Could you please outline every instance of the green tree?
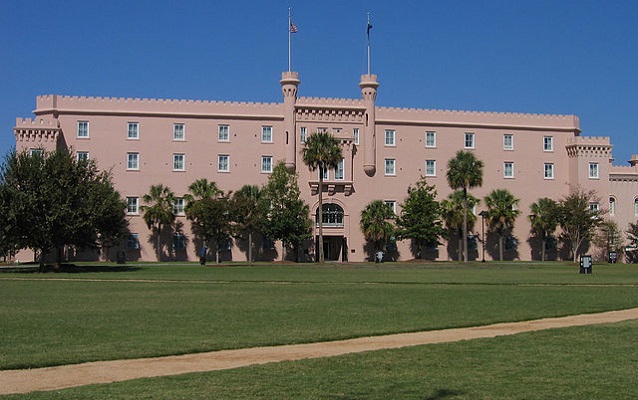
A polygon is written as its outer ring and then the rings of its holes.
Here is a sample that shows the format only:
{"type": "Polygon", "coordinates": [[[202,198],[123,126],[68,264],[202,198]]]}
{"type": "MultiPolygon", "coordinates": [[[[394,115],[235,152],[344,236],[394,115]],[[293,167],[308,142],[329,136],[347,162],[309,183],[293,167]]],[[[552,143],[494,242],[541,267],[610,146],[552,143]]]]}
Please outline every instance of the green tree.
{"type": "Polygon", "coordinates": [[[479,204],[480,200],[469,193],[465,198],[463,191],[455,191],[448,196],[448,199],[441,201],[441,212],[445,225],[449,232],[448,237],[455,235],[458,239],[458,247],[459,251],[458,256],[459,262],[462,258],[463,238],[467,243],[467,234],[464,234],[463,226],[467,226],[468,229],[473,229],[476,220],[476,216],[471,210],[479,204]],[[466,199],[467,207],[464,207],[464,198],[466,199]]]}
{"type": "Polygon", "coordinates": [[[531,204],[530,208],[531,213],[528,217],[531,224],[531,230],[533,235],[541,239],[541,261],[546,261],[546,255],[547,241],[554,233],[558,225],[559,216],[558,209],[558,204],[555,200],[545,197],[540,199],[536,202],[531,204]]]}
{"type": "Polygon", "coordinates": [[[326,132],[318,132],[309,136],[306,140],[304,148],[302,150],[302,157],[305,164],[309,167],[311,171],[319,170],[318,205],[319,235],[318,262],[324,263],[323,244],[323,235],[322,220],[323,204],[322,200],[323,194],[323,178],[326,171],[332,169],[336,169],[343,158],[341,147],[338,140],[333,136],[326,132]]]}
{"type": "Polygon", "coordinates": [[[57,264],[62,261],[64,249],[69,246],[77,248],[96,248],[118,238],[125,229],[126,223],[124,216],[126,205],[112,186],[111,177],[108,171],[99,171],[94,160],[78,162],[70,150],[62,149],[53,152],[21,153],[11,152],[3,166],[1,182],[4,188],[2,196],[7,207],[7,213],[4,220],[12,224],[10,228],[3,228],[2,232],[10,237],[9,241],[13,247],[33,249],[40,261],[41,271],[44,267],[44,258],[50,251],[57,249],[57,264]]]}
{"type": "MultiPolygon", "coordinates": [[[[448,184],[453,190],[462,189],[463,197],[463,206],[464,212],[462,213],[463,219],[462,227],[463,233],[463,237],[467,238],[468,227],[467,225],[468,193],[468,189],[481,186],[483,177],[483,162],[475,157],[473,153],[467,151],[459,150],[456,154],[454,158],[450,159],[448,163],[447,178],[448,184]]],[[[467,239],[463,240],[463,261],[468,262],[467,239]]]]}
{"type": "Polygon", "coordinates": [[[559,201],[559,224],[562,230],[561,239],[570,246],[570,253],[574,262],[576,262],[580,254],[581,246],[584,242],[590,240],[595,232],[595,228],[599,226],[602,221],[601,217],[602,213],[599,209],[596,209],[593,205],[599,203],[594,191],[584,191],[577,188],[571,190],[570,193],[559,201]]]}
{"type": "Polygon", "coordinates": [[[592,243],[596,246],[597,250],[596,258],[600,261],[607,261],[610,253],[614,251],[617,255],[622,254],[624,245],[623,244],[621,231],[615,221],[607,219],[601,222],[592,239],[592,243]]]}
{"type": "Polygon", "coordinates": [[[257,230],[259,221],[258,204],[261,192],[260,188],[255,185],[244,185],[237,191],[232,194],[230,206],[231,210],[231,219],[233,226],[233,234],[236,236],[248,241],[248,248],[247,261],[253,262],[253,235],[257,230]]]}
{"type": "Polygon", "coordinates": [[[630,223],[626,232],[627,235],[628,245],[632,250],[628,251],[627,257],[629,261],[634,263],[638,262],[638,223],[630,223]]]}
{"type": "Polygon", "coordinates": [[[439,245],[439,239],[447,236],[441,220],[441,211],[439,203],[436,199],[437,193],[434,186],[427,185],[425,178],[421,177],[414,187],[410,185],[407,190],[408,196],[405,201],[401,206],[401,211],[400,215],[396,220],[398,239],[412,239],[417,247],[419,256],[423,254],[422,247],[425,246],[430,247],[439,245]]]}
{"type": "Polygon", "coordinates": [[[484,198],[485,204],[487,208],[486,217],[488,224],[489,230],[498,236],[499,250],[499,260],[503,261],[504,238],[512,233],[516,218],[520,215],[520,211],[516,208],[519,200],[512,195],[508,190],[502,189],[495,189],[489,195],[484,198]]]}
{"type": "Polygon", "coordinates": [[[305,240],[311,237],[312,222],[309,217],[309,207],[300,197],[300,191],[296,173],[288,171],[284,163],[280,161],[275,167],[266,185],[262,188],[258,203],[258,209],[260,214],[259,223],[259,230],[268,238],[273,241],[282,240],[282,261],[286,257],[285,253],[286,245],[292,245],[295,250],[295,259],[298,259],[299,245],[305,240]]]}
{"type": "Polygon", "coordinates": [[[381,200],[374,200],[367,205],[361,212],[360,226],[366,240],[374,242],[374,252],[382,250],[385,243],[389,238],[393,236],[395,232],[395,228],[392,222],[396,217],[391,207],[381,200]]]}
{"type": "Polygon", "coordinates": [[[175,196],[172,190],[162,184],[151,185],[148,193],[143,196],[143,201],[150,205],[144,205],[140,208],[144,213],[143,217],[146,224],[156,237],[156,242],[157,260],[160,261],[162,253],[162,242],[161,237],[164,227],[169,227],[174,224],[176,217],[174,212],[175,196]]]}

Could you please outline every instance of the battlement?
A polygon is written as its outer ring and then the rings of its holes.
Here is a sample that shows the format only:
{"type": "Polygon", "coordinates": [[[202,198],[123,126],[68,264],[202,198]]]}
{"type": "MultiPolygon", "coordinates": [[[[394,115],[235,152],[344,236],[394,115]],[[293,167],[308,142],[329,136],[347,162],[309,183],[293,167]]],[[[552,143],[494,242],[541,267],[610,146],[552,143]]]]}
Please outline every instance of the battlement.
{"type": "Polygon", "coordinates": [[[282,103],[270,103],[223,101],[195,100],[140,98],[97,97],[50,95],[37,96],[36,102],[37,106],[36,114],[54,110],[61,112],[92,112],[115,113],[121,112],[136,113],[197,114],[225,113],[236,114],[280,114],[282,103]]]}
{"type": "Polygon", "coordinates": [[[296,102],[296,106],[301,107],[305,106],[320,107],[336,107],[357,108],[361,108],[365,107],[361,99],[334,98],[312,97],[299,97],[296,102]]]}
{"type": "Polygon", "coordinates": [[[29,118],[16,118],[16,122],[15,129],[24,129],[28,130],[43,129],[43,130],[58,129],[59,127],[59,120],[47,117],[29,118]]]}
{"type": "Polygon", "coordinates": [[[573,145],[596,146],[611,146],[609,137],[601,136],[575,136],[577,137],[570,138],[567,142],[567,146],[573,145]]]}

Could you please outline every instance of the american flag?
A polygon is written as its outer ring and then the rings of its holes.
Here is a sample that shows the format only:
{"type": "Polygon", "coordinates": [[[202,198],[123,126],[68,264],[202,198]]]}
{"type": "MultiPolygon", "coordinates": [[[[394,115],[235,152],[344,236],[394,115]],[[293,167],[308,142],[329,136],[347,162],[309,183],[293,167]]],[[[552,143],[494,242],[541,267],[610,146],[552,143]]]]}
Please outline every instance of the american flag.
{"type": "Polygon", "coordinates": [[[291,21],[290,24],[290,33],[297,33],[298,31],[298,29],[295,24],[291,21]]]}

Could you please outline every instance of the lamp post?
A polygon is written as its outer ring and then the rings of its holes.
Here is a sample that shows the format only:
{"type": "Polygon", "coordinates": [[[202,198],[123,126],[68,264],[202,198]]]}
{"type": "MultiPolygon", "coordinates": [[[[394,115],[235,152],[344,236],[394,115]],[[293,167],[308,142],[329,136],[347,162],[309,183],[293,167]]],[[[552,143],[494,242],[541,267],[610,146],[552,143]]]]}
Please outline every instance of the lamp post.
{"type": "Polygon", "coordinates": [[[482,219],[482,237],[481,235],[482,241],[482,262],[485,262],[485,232],[484,221],[486,214],[488,213],[484,210],[479,213],[482,219]]]}

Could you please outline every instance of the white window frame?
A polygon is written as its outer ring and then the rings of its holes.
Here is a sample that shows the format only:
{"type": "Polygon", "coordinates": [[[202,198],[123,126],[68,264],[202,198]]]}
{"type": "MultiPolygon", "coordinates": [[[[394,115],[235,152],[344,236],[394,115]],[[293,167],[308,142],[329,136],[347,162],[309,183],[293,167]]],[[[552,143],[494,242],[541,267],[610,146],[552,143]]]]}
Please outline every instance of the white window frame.
{"type": "Polygon", "coordinates": [[[599,164],[596,162],[590,162],[588,165],[588,178],[591,179],[599,179],[600,174],[599,169],[599,164]]]}
{"type": "Polygon", "coordinates": [[[396,159],[392,158],[386,158],[385,161],[385,176],[396,176],[396,159]]]}
{"type": "Polygon", "coordinates": [[[434,177],[436,176],[436,160],[426,160],[425,163],[425,176],[434,177]]]}
{"type": "Polygon", "coordinates": [[[31,148],[29,152],[29,155],[33,157],[34,156],[38,155],[42,155],[43,153],[43,149],[41,148],[31,148]]]}
{"type": "Polygon", "coordinates": [[[300,127],[300,143],[305,143],[307,138],[307,127],[300,127]]]}
{"type": "MultiPolygon", "coordinates": [[[[329,171],[330,170],[327,169],[323,170],[323,180],[326,181],[330,179],[329,176],[329,171]]],[[[319,179],[321,174],[321,168],[318,168],[317,173],[318,171],[317,179],[319,179]]]]}
{"type": "Polygon", "coordinates": [[[185,124],[183,123],[174,123],[173,126],[173,140],[176,141],[185,141],[186,139],[185,124]]]}
{"type": "Polygon", "coordinates": [[[338,164],[336,170],[335,168],[334,176],[335,180],[344,180],[345,176],[345,159],[342,159],[338,164]]]}
{"type": "Polygon", "coordinates": [[[384,138],[385,136],[384,142],[385,140],[385,146],[389,146],[393,147],[396,146],[396,131],[392,129],[386,129],[384,138]]]}
{"type": "Polygon", "coordinates": [[[553,152],[554,149],[553,136],[544,136],[543,139],[543,150],[547,152],[553,152]]]}
{"type": "Polygon", "coordinates": [[[384,203],[390,207],[395,215],[397,214],[397,201],[393,200],[384,200],[384,203]]]}
{"type": "Polygon", "coordinates": [[[514,150],[514,135],[512,134],[504,134],[503,137],[503,149],[509,151],[514,150]]]}
{"type": "Polygon", "coordinates": [[[436,143],[436,131],[426,131],[425,134],[425,147],[428,148],[436,148],[437,144],[436,143]]]}
{"type": "Polygon", "coordinates": [[[140,249],[139,234],[140,233],[131,233],[127,241],[127,248],[129,249],[136,250],[140,249]]]}
{"type": "Polygon", "coordinates": [[[509,179],[513,179],[515,176],[515,167],[514,162],[508,161],[507,161],[503,163],[503,177],[509,179]]]}
{"type": "Polygon", "coordinates": [[[638,216],[638,198],[635,198],[634,201],[634,215],[637,216],[638,216]]]}
{"type": "Polygon", "coordinates": [[[359,145],[360,129],[358,128],[354,128],[353,131],[353,137],[354,143],[355,145],[359,145]]]}
{"type": "Polygon", "coordinates": [[[261,156],[261,173],[272,173],[273,171],[273,164],[272,166],[273,157],[271,156],[261,156]]]}
{"type": "Polygon", "coordinates": [[[84,120],[81,120],[77,121],[77,138],[83,138],[81,139],[90,138],[89,121],[84,120]]]}
{"type": "Polygon", "coordinates": [[[127,155],[127,170],[139,170],[140,164],[140,154],[137,152],[128,152],[127,155]]]}
{"type": "Polygon", "coordinates": [[[127,196],[126,198],[127,206],[127,210],[126,214],[129,215],[139,215],[139,197],[131,196],[127,196]]]}
{"type": "Polygon", "coordinates": [[[185,154],[183,153],[173,153],[173,171],[185,171],[186,162],[185,161],[185,154]]]}
{"type": "Polygon", "coordinates": [[[173,210],[174,214],[178,216],[182,216],[185,215],[185,202],[183,197],[177,197],[174,199],[173,210]]]}
{"type": "Polygon", "coordinates": [[[139,123],[137,122],[128,122],[127,125],[127,139],[130,140],[138,140],[139,138],[139,123]]]}
{"type": "Polygon", "coordinates": [[[230,126],[227,124],[221,124],[219,125],[218,126],[218,141],[221,142],[230,142],[230,126]]]}
{"type": "Polygon", "coordinates": [[[76,159],[78,162],[81,161],[87,161],[91,158],[88,156],[90,156],[88,151],[80,151],[76,152],[76,159]]]}
{"type": "Polygon", "coordinates": [[[220,172],[230,172],[230,156],[227,154],[219,154],[218,156],[217,171],[220,172]]]}
{"type": "Polygon", "coordinates": [[[273,141],[273,127],[269,125],[265,125],[261,127],[261,142],[264,143],[272,143],[273,141]]]}
{"type": "Polygon", "coordinates": [[[598,212],[600,211],[600,204],[597,202],[590,202],[589,205],[589,210],[597,213],[598,212]]]}
{"type": "Polygon", "coordinates": [[[609,198],[609,214],[610,216],[614,216],[615,214],[615,209],[616,201],[615,197],[611,196],[609,198]]]}
{"type": "Polygon", "coordinates": [[[475,133],[471,132],[465,132],[464,137],[464,148],[467,149],[474,149],[475,147],[475,133]]]}
{"type": "Polygon", "coordinates": [[[552,163],[544,163],[544,179],[550,180],[554,179],[555,174],[554,173],[554,164],[552,163]]]}

